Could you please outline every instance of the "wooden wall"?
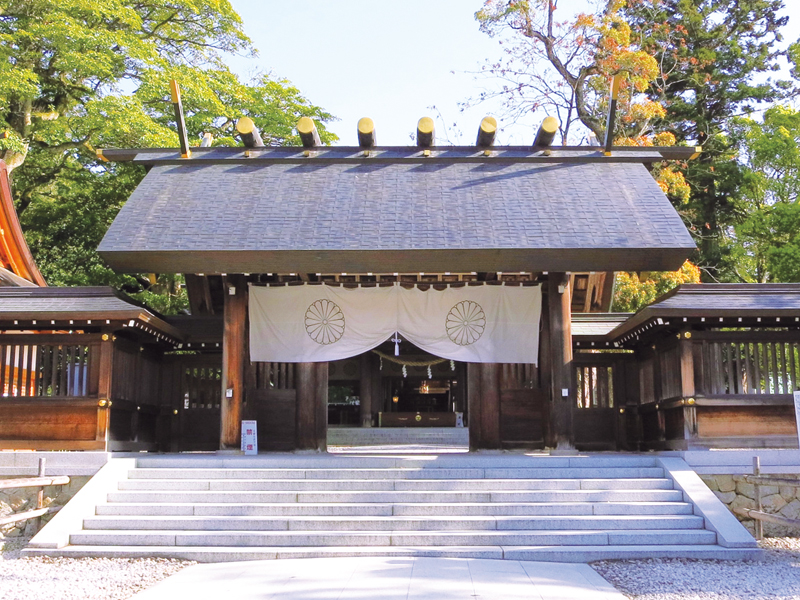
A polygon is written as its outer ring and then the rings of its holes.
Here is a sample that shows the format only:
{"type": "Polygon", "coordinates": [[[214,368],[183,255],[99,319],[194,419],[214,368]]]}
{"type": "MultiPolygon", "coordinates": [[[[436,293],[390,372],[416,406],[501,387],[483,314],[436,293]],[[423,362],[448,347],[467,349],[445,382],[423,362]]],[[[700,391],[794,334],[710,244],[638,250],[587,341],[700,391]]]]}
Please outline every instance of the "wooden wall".
{"type": "Polygon", "coordinates": [[[116,336],[110,330],[104,333],[88,334],[37,334],[3,335],[0,345],[0,387],[4,391],[0,401],[0,449],[72,450],[159,450],[159,431],[166,415],[162,406],[168,399],[162,388],[162,354],[148,351],[131,341],[116,336]]]}
{"type": "Polygon", "coordinates": [[[467,367],[467,391],[470,449],[531,448],[543,448],[548,420],[547,409],[547,393],[540,388],[538,371],[534,365],[518,364],[485,364],[469,363],[467,367]]]}
{"type": "Polygon", "coordinates": [[[694,331],[687,329],[677,336],[659,340],[650,349],[640,353],[641,403],[639,410],[642,432],[641,448],[646,449],[722,448],[729,447],[798,447],[792,391],[800,389],[800,330],[777,331],[694,331]]]}

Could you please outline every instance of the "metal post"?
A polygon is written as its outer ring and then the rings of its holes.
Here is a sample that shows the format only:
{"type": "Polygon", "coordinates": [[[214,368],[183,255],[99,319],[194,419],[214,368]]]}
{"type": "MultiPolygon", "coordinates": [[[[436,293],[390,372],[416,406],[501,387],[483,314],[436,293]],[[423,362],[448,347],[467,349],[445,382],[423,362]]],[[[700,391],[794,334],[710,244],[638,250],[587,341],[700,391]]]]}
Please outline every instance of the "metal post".
{"type": "MultiPolygon", "coordinates": [[[[754,525],[755,537],[759,540],[763,538],[763,522],[759,519],[754,519],[754,525]]],[[[759,484],[755,484],[755,492],[756,510],[762,512],[761,488],[759,484]]],[[[753,473],[755,477],[761,475],[760,457],[755,455],[753,458],[753,473]]]]}

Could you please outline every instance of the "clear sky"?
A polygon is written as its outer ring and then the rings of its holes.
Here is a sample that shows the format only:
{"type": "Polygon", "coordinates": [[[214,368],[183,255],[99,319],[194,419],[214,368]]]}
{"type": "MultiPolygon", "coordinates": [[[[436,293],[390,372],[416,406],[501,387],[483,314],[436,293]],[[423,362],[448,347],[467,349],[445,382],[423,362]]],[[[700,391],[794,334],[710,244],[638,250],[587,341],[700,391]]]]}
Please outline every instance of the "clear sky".
{"type": "MultiPolygon", "coordinates": [[[[451,143],[473,143],[480,120],[486,114],[498,113],[497,106],[485,104],[461,113],[458,104],[479,94],[490,83],[472,76],[486,59],[497,60],[502,56],[502,48],[497,41],[480,32],[473,15],[484,3],[480,0],[231,0],[259,52],[256,58],[233,58],[232,65],[243,77],[261,70],[289,79],[313,103],[322,107],[340,119],[328,126],[340,137],[339,145],[356,145],[356,125],[359,118],[369,116],[375,121],[377,140],[380,145],[409,145],[419,117],[426,116],[437,118],[437,143],[446,143],[443,124],[431,107],[435,106],[447,124],[451,143]]],[[[500,144],[530,144],[541,117],[537,115],[526,121],[501,128],[496,141],[500,144]]],[[[785,0],[791,20],[783,35],[788,42],[800,39],[800,0],[785,0]]],[[[560,0],[559,9],[564,21],[576,12],[588,10],[588,0],[560,0]]]]}

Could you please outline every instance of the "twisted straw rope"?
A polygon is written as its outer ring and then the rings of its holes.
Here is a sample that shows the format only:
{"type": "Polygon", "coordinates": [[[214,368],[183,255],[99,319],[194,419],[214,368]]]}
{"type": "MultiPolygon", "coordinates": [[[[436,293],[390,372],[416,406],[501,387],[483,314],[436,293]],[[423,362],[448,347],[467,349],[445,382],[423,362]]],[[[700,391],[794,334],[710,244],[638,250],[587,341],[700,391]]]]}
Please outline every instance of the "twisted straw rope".
{"type": "Polygon", "coordinates": [[[373,349],[372,352],[384,359],[397,364],[415,367],[421,367],[434,366],[448,361],[450,359],[438,359],[431,361],[412,361],[385,354],[379,350],[373,349]]]}

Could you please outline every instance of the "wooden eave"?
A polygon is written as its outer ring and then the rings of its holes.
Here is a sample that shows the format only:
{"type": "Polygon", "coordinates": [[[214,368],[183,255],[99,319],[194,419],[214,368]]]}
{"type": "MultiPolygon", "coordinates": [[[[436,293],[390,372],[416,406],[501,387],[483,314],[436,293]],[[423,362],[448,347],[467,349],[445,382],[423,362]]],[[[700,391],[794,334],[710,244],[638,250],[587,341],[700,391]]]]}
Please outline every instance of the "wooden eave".
{"type": "Polygon", "coordinates": [[[349,163],[355,164],[376,163],[404,163],[423,164],[431,162],[474,163],[503,162],[526,163],[639,163],[648,165],[665,160],[689,160],[699,155],[703,149],[696,147],[659,147],[615,146],[608,156],[602,148],[591,146],[557,146],[544,149],[532,148],[528,146],[497,146],[485,150],[472,146],[442,146],[425,149],[414,147],[377,147],[366,151],[362,148],[337,146],[306,149],[299,147],[263,147],[259,148],[225,147],[192,148],[191,158],[182,158],[180,149],[162,148],[134,149],[104,149],[97,152],[102,160],[118,162],[131,162],[147,165],[185,164],[189,163],[210,164],[226,163],[257,164],[261,162],[278,162],[294,164],[304,164],[312,161],[316,164],[349,163]]]}
{"type": "Polygon", "coordinates": [[[615,329],[609,333],[609,340],[619,347],[645,343],[653,338],[666,332],[673,333],[682,329],[757,328],[800,328],[800,284],[685,284],[670,291],[639,311],[615,329]],[[773,298],[797,296],[797,302],[793,305],[776,303],[773,298]],[[744,296],[751,298],[747,305],[734,306],[731,299],[741,300],[744,296]],[[686,305],[681,305],[681,299],[686,299],[686,305]]]}
{"type": "Polygon", "coordinates": [[[52,287],[32,288],[0,287],[0,330],[6,332],[33,331],[96,330],[109,329],[115,331],[129,329],[143,336],[150,336],[160,341],[175,345],[184,341],[181,332],[163,318],[124,295],[110,288],[62,288],[52,287]]]}

